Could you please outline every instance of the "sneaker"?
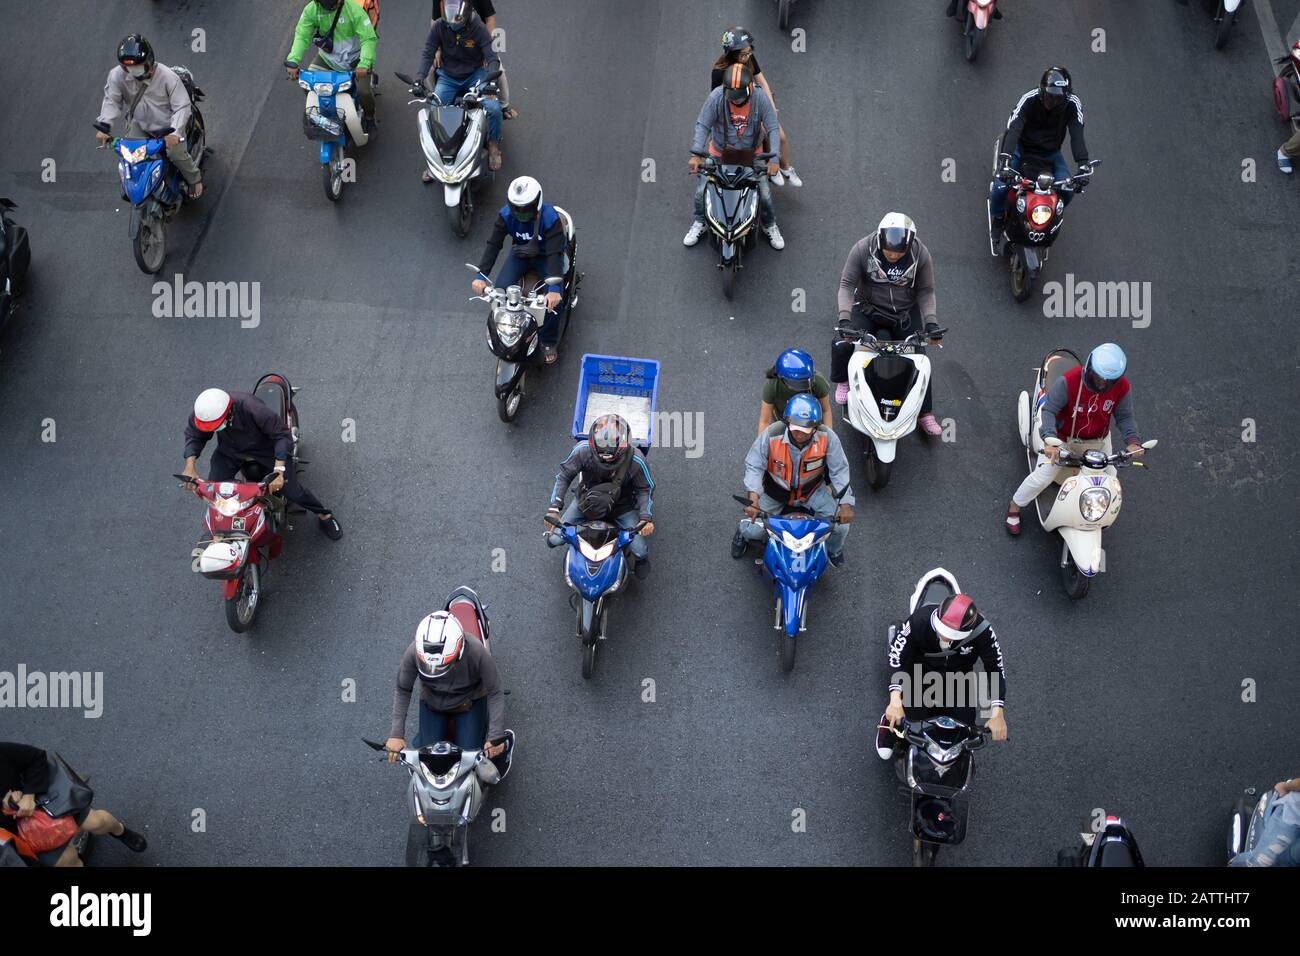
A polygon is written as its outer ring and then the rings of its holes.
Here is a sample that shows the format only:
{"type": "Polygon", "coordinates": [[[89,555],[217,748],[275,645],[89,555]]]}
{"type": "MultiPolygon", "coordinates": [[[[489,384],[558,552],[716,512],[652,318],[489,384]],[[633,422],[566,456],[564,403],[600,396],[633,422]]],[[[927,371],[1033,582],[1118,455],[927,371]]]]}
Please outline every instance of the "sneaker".
{"type": "Polygon", "coordinates": [[[925,414],[920,417],[919,424],[924,433],[931,437],[939,437],[942,433],[942,428],[936,418],[933,414],[925,414]]]}
{"type": "Polygon", "coordinates": [[[696,245],[705,230],[705,224],[701,221],[693,221],[691,226],[683,239],[683,244],[688,247],[696,245]]]}
{"type": "Polygon", "coordinates": [[[834,554],[827,552],[827,557],[832,566],[839,568],[843,567],[846,559],[844,554],[842,551],[834,554]]]}
{"type": "Polygon", "coordinates": [[[1277,151],[1277,163],[1280,170],[1285,174],[1289,175],[1293,174],[1293,166],[1290,158],[1280,149],[1277,151]]]}
{"type": "Polygon", "coordinates": [[[888,761],[893,757],[898,739],[889,727],[885,716],[883,713],[878,723],[875,742],[876,754],[883,760],[888,761]]]}
{"type": "Polygon", "coordinates": [[[321,532],[331,539],[337,541],[342,537],[342,532],[341,527],[336,517],[331,514],[330,517],[322,520],[318,519],[317,525],[321,532]]]}
{"type": "Polygon", "coordinates": [[[798,176],[793,167],[790,167],[779,170],[779,174],[794,187],[801,187],[803,184],[801,178],[798,176]]]}
{"type": "Polygon", "coordinates": [[[777,225],[773,224],[763,230],[771,246],[775,250],[782,250],[785,246],[785,242],[777,225]]]}
{"type": "Polygon", "coordinates": [[[785,183],[785,178],[783,174],[783,171],[778,168],[777,174],[769,177],[770,184],[777,186],[783,186],[785,183]]]}
{"type": "Polygon", "coordinates": [[[849,384],[846,382],[841,382],[836,385],[834,400],[838,404],[842,406],[846,406],[849,398],[849,384]]]}
{"type": "Polygon", "coordinates": [[[748,549],[748,541],[744,536],[741,530],[738,528],[733,537],[731,544],[731,555],[733,559],[739,559],[743,557],[748,549]]]}

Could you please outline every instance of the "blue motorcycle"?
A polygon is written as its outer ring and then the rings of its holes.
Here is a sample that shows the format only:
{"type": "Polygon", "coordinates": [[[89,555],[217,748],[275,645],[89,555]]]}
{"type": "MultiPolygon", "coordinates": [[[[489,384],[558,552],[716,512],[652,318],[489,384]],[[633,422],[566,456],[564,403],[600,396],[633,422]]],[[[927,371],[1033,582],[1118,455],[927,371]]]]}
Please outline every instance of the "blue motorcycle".
{"type": "Polygon", "coordinates": [[[606,639],[607,598],[625,585],[631,569],[635,567],[635,556],[625,553],[646,522],[624,531],[617,523],[597,520],[585,521],[580,524],[557,524],[547,519],[556,529],[560,540],[555,542],[549,534],[545,537],[549,547],[558,547],[566,542],[569,548],[566,560],[565,575],[566,581],[576,594],[577,633],[582,645],[582,675],[586,680],[592,676],[597,643],[606,639]]]}
{"type": "Polygon", "coordinates": [[[310,140],[319,142],[319,154],[325,194],[330,201],[339,201],[343,192],[345,154],[349,142],[363,147],[369,140],[369,134],[363,127],[362,119],[353,95],[355,77],[353,72],[300,70],[297,83],[307,94],[303,124],[305,133],[310,140]]]}
{"type": "MultiPolygon", "coordinates": [[[[795,661],[797,635],[806,630],[808,590],[823,574],[829,562],[824,543],[832,530],[833,524],[797,507],[783,515],[774,515],[758,510],[758,520],[762,520],[769,535],[762,562],[764,574],[772,581],[775,601],[774,627],[777,632],[777,648],[780,667],[783,672],[792,671],[795,661]]],[[[745,496],[733,495],[734,499],[747,507],[751,504],[745,496]]]]}

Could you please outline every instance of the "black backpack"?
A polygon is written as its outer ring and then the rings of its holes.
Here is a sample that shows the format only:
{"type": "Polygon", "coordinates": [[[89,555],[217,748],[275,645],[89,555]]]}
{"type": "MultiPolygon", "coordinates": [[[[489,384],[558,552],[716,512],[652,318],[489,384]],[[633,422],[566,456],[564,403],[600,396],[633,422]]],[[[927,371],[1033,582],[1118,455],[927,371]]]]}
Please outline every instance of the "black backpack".
{"type": "Polygon", "coordinates": [[[622,487],[635,455],[635,450],[629,450],[629,454],[615,470],[609,481],[601,482],[580,491],[578,497],[578,507],[581,514],[589,520],[605,520],[611,517],[622,493],[622,487]]]}

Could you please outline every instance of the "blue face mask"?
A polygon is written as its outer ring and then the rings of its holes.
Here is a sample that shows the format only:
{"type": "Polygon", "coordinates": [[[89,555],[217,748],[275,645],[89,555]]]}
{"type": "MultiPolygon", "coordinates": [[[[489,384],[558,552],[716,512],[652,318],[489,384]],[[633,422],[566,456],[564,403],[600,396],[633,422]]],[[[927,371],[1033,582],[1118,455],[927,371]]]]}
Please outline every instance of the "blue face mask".
{"type": "Polygon", "coordinates": [[[214,433],[218,433],[224,430],[227,426],[227,422],[223,421],[221,425],[214,429],[214,433]]]}

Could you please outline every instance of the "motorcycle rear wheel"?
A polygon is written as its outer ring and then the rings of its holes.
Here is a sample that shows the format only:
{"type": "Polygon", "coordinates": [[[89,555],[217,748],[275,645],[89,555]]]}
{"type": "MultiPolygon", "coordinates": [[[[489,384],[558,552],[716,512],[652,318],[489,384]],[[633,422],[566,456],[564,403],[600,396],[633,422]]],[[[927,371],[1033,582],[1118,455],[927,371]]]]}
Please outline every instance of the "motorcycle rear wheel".
{"type": "Polygon", "coordinates": [[[224,601],[227,624],[234,633],[244,633],[251,629],[260,605],[261,590],[260,585],[260,571],[257,564],[250,562],[243,570],[235,596],[224,601]]]}
{"type": "Polygon", "coordinates": [[[975,62],[986,31],[977,27],[974,22],[973,15],[968,12],[967,17],[965,35],[965,59],[969,62],[975,62]]]}
{"type": "Polygon", "coordinates": [[[341,198],[343,190],[342,147],[332,150],[330,161],[322,166],[322,174],[323,186],[326,198],[332,202],[336,202],[341,198]]]}
{"type": "Polygon", "coordinates": [[[789,18],[792,0],[778,0],[778,28],[783,32],[787,31],[789,26],[789,18]]]}
{"type": "Polygon", "coordinates": [[[138,230],[133,241],[133,251],[138,267],[147,274],[156,274],[161,270],[166,254],[165,225],[160,218],[147,215],[142,215],[138,230]]]}

